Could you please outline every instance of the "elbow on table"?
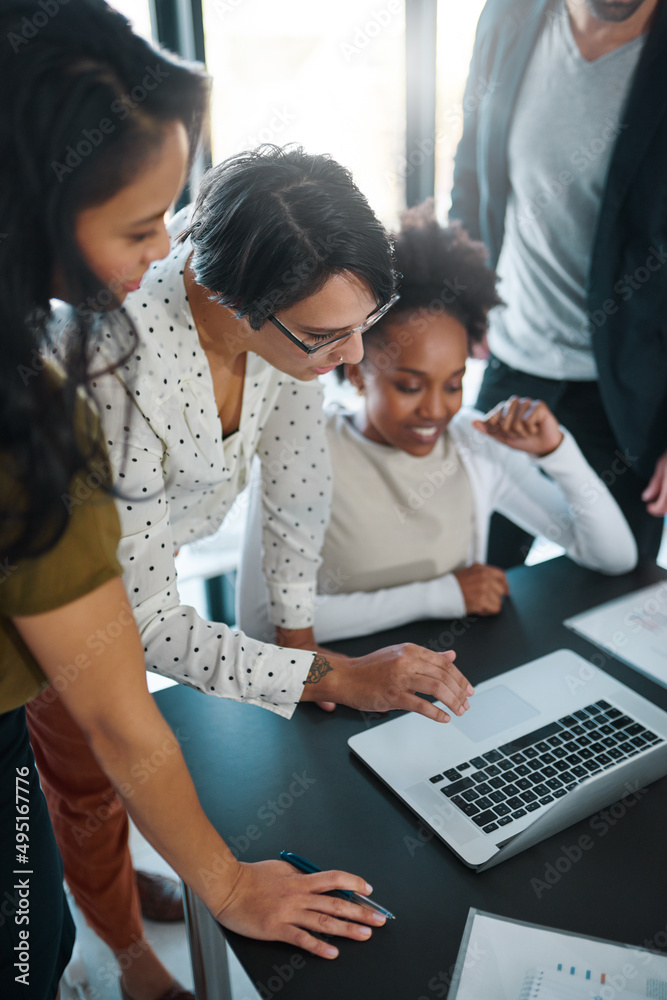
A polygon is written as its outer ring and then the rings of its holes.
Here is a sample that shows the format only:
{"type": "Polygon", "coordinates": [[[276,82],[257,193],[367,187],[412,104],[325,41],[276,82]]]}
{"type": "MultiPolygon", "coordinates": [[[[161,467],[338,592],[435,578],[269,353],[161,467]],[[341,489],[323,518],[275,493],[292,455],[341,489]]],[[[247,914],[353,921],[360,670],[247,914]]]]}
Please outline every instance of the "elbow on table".
{"type": "Polygon", "coordinates": [[[604,556],[599,565],[593,568],[606,575],[620,575],[630,572],[636,568],[638,560],[638,552],[636,542],[632,535],[628,533],[628,537],[610,542],[605,551],[604,556]]]}

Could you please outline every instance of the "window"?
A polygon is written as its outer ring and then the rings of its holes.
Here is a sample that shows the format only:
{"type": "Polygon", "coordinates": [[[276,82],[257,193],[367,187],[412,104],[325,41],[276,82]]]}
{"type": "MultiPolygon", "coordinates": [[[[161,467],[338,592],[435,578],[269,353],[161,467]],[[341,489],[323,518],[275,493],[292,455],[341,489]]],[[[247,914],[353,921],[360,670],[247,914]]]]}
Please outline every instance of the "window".
{"type": "Polygon", "coordinates": [[[336,0],[330,3],[294,0],[204,0],[203,5],[207,65],[213,77],[212,150],[214,162],[264,142],[301,144],[310,153],[328,153],[349,168],[377,215],[389,226],[395,226],[405,202],[403,170],[405,135],[405,0],[336,0]]]}
{"type": "MultiPolygon", "coordinates": [[[[269,141],[278,145],[297,142],[310,152],[328,153],[352,170],[357,183],[384,224],[394,229],[405,203],[406,163],[406,39],[405,20],[406,0],[325,0],[280,0],[201,0],[207,63],[213,82],[212,107],[212,162],[269,141]]],[[[462,101],[477,21],[486,0],[470,0],[465,4],[437,0],[435,143],[431,125],[422,145],[435,151],[435,189],[441,218],[447,214],[453,176],[453,160],[462,127],[462,101]]],[[[151,0],[110,0],[114,6],[128,17],[139,34],[151,39],[151,0]]],[[[429,76],[433,66],[423,68],[429,76]]]]}

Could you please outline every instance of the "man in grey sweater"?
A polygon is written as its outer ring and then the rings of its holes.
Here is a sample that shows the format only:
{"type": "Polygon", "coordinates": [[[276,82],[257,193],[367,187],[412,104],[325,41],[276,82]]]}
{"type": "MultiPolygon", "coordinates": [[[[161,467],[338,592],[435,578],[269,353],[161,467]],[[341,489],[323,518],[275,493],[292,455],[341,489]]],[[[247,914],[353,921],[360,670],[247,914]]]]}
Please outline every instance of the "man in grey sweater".
{"type": "MultiPolygon", "coordinates": [[[[587,459],[609,487],[630,522],[641,556],[657,556],[667,502],[667,254],[661,242],[667,231],[667,200],[663,192],[667,169],[667,4],[662,0],[489,0],[480,18],[469,80],[463,136],[457,153],[451,217],[460,219],[471,234],[484,240],[501,279],[499,291],[506,304],[490,313],[490,358],[477,406],[485,410],[514,393],[544,399],[558,418],[573,433],[587,459]]],[[[520,562],[527,552],[531,539],[508,522],[492,530],[488,562],[504,567],[520,562]]]]}

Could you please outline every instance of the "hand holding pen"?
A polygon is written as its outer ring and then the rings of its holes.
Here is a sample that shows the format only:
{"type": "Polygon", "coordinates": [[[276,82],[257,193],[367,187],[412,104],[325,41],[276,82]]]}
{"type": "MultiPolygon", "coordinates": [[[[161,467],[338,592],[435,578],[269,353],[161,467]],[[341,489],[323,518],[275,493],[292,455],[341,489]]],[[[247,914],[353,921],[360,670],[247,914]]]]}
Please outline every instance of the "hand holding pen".
{"type": "Polygon", "coordinates": [[[281,860],[244,863],[232,860],[230,878],[234,882],[231,891],[225,889],[225,900],[220,910],[212,910],[217,920],[226,928],[257,940],[283,941],[323,958],[335,959],[339,952],[335,945],[315,935],[333,935],[359,941],[368,940],[374,927],[380,927],[387,921],[383,914],[355,903],[346,896],[338,899],[329,894],[336,891],[367,897],[373,890],[362,878],[343,871],[316,871],[312,874],[302,874],[291,865],[281,860]]]}
{"type": "MultiPolygon", "coordinates": [[[[355,891],[334,889],[330,894],[347,900],[381,915],[386,919],[396,919],[391,912],[369,898],[355,891]]],[[[292,852],[280,851],[280,857],[305,874],[312,874],[321,872],[322,870],[306,859],[292,852]]],[[[371,887],[367,888],[372,891],[371,887]]]]}

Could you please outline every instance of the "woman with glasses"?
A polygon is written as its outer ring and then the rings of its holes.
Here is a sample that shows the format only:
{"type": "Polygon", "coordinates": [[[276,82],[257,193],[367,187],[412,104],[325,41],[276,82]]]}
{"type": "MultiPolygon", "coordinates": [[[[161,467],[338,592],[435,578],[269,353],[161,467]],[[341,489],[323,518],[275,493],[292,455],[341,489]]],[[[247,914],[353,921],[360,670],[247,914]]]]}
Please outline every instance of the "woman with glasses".
{"type": "MultiPolygon", "coordinates": [[[[456,711],[465,711],[467,683],[447,656],[409,646],[352,661],[313,650],[312,619],[319,554],[329,512],[331,477],[318,376],[363,357],[362,335],[394,302],[394,274],[389,239],[347,170],[326,156],[311,156],[298,149],[267,147],[226,160],[206,174],[194,209],[181,212],[171,221],[172,252],[154,265],[123,307],[139,332],[140,344],[117,370],[93,382],[110,457],[123,495],[117,504],[123,530],[119,551],[125,583],[144,642],[147,668],[209,693],[260,705],[289,718],[300,700],[327,701],[334,693],[353,708],[377,704],[391,682],[395,707],[409,708],[441,719],[444,715],[415,695],[425,683],[456,711]],[[203,618],[179,600],[173,555],[181,545],[214,534],[248,481],[256,457],[261,475],[264,570],[270,595],[270,615],[281,647],[264,645],[203,618]]],[[[112,364],[117,353],[102,346],[100,362],[112,364]]]]}
{"type": "MultiPolygon", "coordinates": [[[[300,150],[268,148],[223,162],[206,175],[195,206],[171,220],[171,253],[152,265],[138,287],[125,298],[124,309],[139,333],[139,344],[124,351],[121,365],[111,340],[101,337],[92,386],[120,495],[117,501],[122,535],[118,551],[127,593],[141,634],[147,668],[210,694],[259,705],[289,718],[299,701],[340,702],[365,711],[405,707],[445,722],[450,716],[416,694],[435,694],[455,715],[465,713],[472,689],[453,664],[453,655],[406,644],[354,659],[317,650],[312,635],[312,612],[319,553],[328,516],[331,482],[318,376],[342,363],[362,360],[362,333],[388,309],[394,298],[394,274],[389,240],[347,171],[326,156],[308,156],[300,150]],[[261,470],[263,505],[262,532],[273,625],[281,647],[256,641],[219,623],[204,620],[180,601],[173,556],[179,546],[214,533],[249,480],[255,458],[261,470]]],[[[72,794],[72,768],[52,765],[50,776],[57,814],[68,818],[57,826],[59,845],[82,883],[101,855],[110,872],[130,866],[122,808],[101,771],[86,796],[72,794]],[[100,831],[88,819],[100,809],[105,818],[100,831]]],[[[58,704],[44,695],[31,710],[32,738],[48,747],[66,732],[71,754],[86,762],[87,775],[96,768],[83,738],[58,704]]],[[[63,328],[59,351],[67,356],[68,332],[63,328]]],[[[74,492],[68,500],[74,510],[82,499],[74,492]]],[[[88,919],[96,903],[88,898],[88,919]]]]}

